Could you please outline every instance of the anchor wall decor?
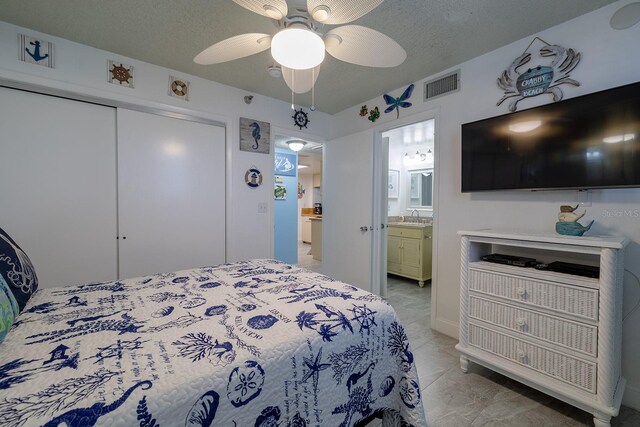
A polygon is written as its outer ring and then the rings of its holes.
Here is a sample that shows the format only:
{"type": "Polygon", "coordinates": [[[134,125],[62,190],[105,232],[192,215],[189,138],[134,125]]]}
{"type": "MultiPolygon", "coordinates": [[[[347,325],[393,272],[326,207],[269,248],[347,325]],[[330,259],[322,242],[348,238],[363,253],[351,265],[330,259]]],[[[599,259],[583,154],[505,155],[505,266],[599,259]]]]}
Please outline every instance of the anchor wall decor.
{"type": "Polygon", "coordinates": [[[574,70],[581,60],[581,54],[570,48],[568,49],[558,45],[552,45],[539,38],[535,37],[524,52],[512,62],[509,68],[505,70],[497,80],[497,84],[504,92],[504,96],[496,103],[499,107],[505,100],[513,98],[509,104],[508,110],[514,113],[517,109],[517,104],[523,99],[544,94],[552,94],[555,102],[562,100],[564,95],[560,85],[567,84],[580,87],[580,82],[570,78],[570,73],[574,70]],[[536,65],[521,71],[519,70],[531,61],[532,55],[528,51],[537,39],[545,45],[538,51],[540,59],[548,57],[553,58],[549,65],[536,65]]]}
{"type": "Polygon", "coordinates": [[[53,43],[46,41],[42,39],[38,39],[21,34],[19,34],[18,38],[19,50],[19,59],[24,62],[40,65],[50,68],[54,68],[54,47],[53,43]]]}

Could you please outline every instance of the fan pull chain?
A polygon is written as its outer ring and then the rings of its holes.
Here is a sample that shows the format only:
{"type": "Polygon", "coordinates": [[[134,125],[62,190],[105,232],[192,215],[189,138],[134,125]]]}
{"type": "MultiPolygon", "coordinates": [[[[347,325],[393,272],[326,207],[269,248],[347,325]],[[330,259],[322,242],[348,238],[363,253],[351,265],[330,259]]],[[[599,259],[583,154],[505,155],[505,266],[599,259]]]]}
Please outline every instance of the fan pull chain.
{"type": "Polygon", "coordinates": [[[294,92],[293,88],[295,88],[295,71],[292,71],[292,94],[291,98],[292,98],[291,106],[292,110],[295,110],[294,97],[294,92]]]}
{"type": "Polygon", "coordinates": [[[312,88],[312,101],[310,109],[311,111],[315,111],[316,110],[315,101],[315,69],[316,68],[312,69],[312,82],[314,82],[312,88]]]}

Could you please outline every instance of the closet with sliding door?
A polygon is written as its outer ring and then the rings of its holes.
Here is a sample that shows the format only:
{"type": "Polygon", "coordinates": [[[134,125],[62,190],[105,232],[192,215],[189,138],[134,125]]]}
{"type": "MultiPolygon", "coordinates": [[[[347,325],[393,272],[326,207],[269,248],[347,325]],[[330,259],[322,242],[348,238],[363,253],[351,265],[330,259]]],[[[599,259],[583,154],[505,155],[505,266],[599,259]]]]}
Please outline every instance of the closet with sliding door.
{"type": "Polygon", "coordinates": [[[16,239],[34,262],[41,288],[126,278],[225,262],[225,130],[221,126],[0,87],[0,226],[16,239]]]}

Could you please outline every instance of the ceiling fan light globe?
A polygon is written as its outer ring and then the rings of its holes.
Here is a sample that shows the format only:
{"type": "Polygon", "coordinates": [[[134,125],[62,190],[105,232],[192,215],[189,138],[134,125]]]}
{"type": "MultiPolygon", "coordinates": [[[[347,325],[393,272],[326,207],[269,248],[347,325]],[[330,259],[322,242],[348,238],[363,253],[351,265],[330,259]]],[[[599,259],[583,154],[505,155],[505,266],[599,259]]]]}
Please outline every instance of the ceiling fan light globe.
{"type": "Polygon", "coordinates": [[[311,13],[312,18],[318,22],[323,22],[327,20],[331,14],[331,9],[327,6],[322,5],[313,9],[311,13]]]}
{"type": "Polygon", "coordinates": [[[306,142],[302,141],[294,140],[296,141],[290,141],[287,143],[289,147],[292,151],[297,152],[303,149],[306,144],[306,142]]]}
{"type": "Polygon", "coordinates": [[[263,8],[265,10],[265,14],[269,17],[273,19],[278,20],[282,19],[284,16],[282,12],[278,9],[270,5],[264,5],[263,8]]]}
{"type": "Polygon", "coordinates": [[[290,27],[279,32],[274,36],[271,42],[271,53],[274,60],[283,66],[289,68],[296,70],[301,70],[313,68],[317,66],[323,62],[325,55],[325,47],[323,39],[315,33],[305,28],[295,27],[290,27]]]}

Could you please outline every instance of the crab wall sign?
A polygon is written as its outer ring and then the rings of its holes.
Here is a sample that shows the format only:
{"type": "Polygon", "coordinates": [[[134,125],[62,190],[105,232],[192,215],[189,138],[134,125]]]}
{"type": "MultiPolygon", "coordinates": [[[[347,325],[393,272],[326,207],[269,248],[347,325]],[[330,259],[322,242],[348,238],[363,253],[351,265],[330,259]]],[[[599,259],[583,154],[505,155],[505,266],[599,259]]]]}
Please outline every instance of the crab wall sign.
{"type": "Polygon", "coordinates": [[[513,98],[509,104],[508,110],[512,112],[517,111],[517,103],[524,99],[544,94],[552,94],[555,102],[562,100],[564,95],[560,85],[567,84],[580,87],[580,82],[570,78],[570,74],[580,62],[581,54],[558,45],[551,45],[536,37],[523,54],[516,58],[506,71],[505,70],[497,80],[497,84],[504,92],[504,96],[496,103],[499,107],[505,100],[513,98]],[[539,51],[539,59],[552,58],[551,63],[547,65],[538,65],[527,68],[523,68],[531,61],[532,55],[528,50],[536,39],[546,44],[539,51]]]}

